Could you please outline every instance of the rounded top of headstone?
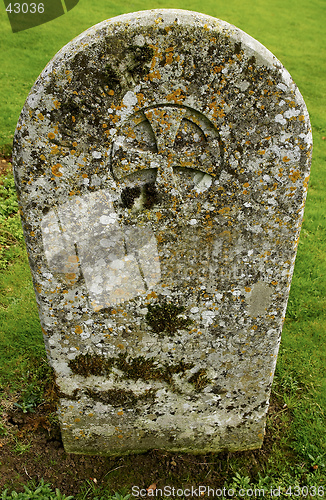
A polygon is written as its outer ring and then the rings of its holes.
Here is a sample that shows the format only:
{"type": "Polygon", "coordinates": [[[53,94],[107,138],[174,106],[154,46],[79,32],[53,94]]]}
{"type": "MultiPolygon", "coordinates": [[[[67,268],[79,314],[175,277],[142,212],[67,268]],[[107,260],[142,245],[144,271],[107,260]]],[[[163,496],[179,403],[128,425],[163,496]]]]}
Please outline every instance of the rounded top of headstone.
{"type": "MultiPolygon", "coordinates": [[[[98,43],[98,38],[112,34],[120,35],[132,33],[134,31],[149,28],[155,33],[165,34],[172,30],[179,34],[185,29],[189,31],[203,30],[207,32],[217,32],[221,35],[231,39],[236,43],[240,43],[246,46],[248,53],[253,53],[260,64],[270,66],[277,65],[282,68],[282,65],[270,51],[259,42],[243,31],[232,24],[205,14],[181,9],[153,9],[124,14],[104,21],[93,26],[78,36],[64,47],[58,53],[56,57],[60,55],[67,55],[82,44],[98,43]]],[[[146,43],[141,36],[137,38],[133,40],[136,46],[142,46],[146,43]]]]}
{"type": "Polygon", "coordinates": [[[302,96],[289,74],[271,52],[243,31],[225,22],[206,15],[188,11],[171,9],[157,9],[122,15],[97,24],[84,32],[60,50],[43,71],[28,96],[16,133],[14,156],[19,163],[19,149],[28,139],[22,129],[26,126],[34,147],[39,143],[42,147],[56,145],[69,154],[73,150],[80,154],[89,154],[92,159],[103,160],[119,135],[121,126],[134,114],[158,105],[181,107],[198,113],[217,130],[225,153],[220,162],[230,163],[231,144],[242,143],[249,130],[252,143],[261,139],[261,134],[281,136],[296,121],[301,133],[307,133],[306,146],[311,146],[309,117],[302,96]]]}

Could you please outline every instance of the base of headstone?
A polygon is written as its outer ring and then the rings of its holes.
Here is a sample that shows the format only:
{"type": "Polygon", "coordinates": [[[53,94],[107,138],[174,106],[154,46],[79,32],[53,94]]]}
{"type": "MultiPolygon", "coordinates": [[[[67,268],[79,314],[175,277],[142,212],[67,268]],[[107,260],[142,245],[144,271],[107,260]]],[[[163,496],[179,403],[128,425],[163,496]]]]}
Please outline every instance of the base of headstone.
{"type": "Polygon", "coordinates": [[[172,452],[195,454],[203,454],[213,452],[254,450],[262,447],[265,423],[265,417],[259,422],[251,422],[240,424],[238,428],[221,429],[219,434],[211,435],[207,433],[207,424],[205,420],[195,419],[189,416],[188,420],[181,414],[183,421],[182,426],[177,427],[175,421],[175,415],[170,415],[170,426],[165,424],[164,432],[149,432],[144,425],[140,428],[135,425],[126,426],[123,421],[117,422],[113,415],[112,422],[109,415],[103,416],[95,415],[91,418],[82,419],[79,408],[75,412],[73,409],[63,410],[63,420],[61,426],[62,437],[66,453],[113,456],[142,453],[155,449],[159,449],[172,452]],[[70,430],[66,422],[75,422],[70,430]],[[80,419],[80,427],[76,422],[80,419]],[[188,427],[192,432],[184,430],[188,427]]]}

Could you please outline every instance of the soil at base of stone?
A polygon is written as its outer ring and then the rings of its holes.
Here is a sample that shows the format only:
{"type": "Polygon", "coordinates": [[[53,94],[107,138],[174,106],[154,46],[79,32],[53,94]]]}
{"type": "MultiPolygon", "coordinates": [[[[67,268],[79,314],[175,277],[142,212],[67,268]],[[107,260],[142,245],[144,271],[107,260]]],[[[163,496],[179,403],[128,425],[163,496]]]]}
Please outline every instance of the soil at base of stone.
{"type": "MultiPolygon", "coordinates": [[[[105,457],[68,454],[64,450],[58,424],[50,421],[55,413],[55,406],[45,403],[35,409],[35,413],[24,413],[17,408],[12,408],[3,415],[7,434],[0,437],[0,492],[5,488],[22,492],[24,485],[33,480],[37,483],[42,479],[67,495],[75,495],[80,492],[83,486],[109,487],[112,494],[117,491],[131,492],[131,488],[135,485],[141,488],[147,488],[155,482],[157,488],[162,488],[166,485],[185,488],[202,484],[216,488],[223,487],[226,482],[230,482],[234,474],[228,464],[233,457],[246,463],[247,475],[256,478],[258,472],[266,467],[275,439],[268,429],[261,450],[231,453],[215,453],[203,455],[177,454],[154,449],[144,454],[119,457],[105,457]]],[[[276,401],[270,405],[269,414],[273,416],[278,414],[283,407],[276,401]]]]}

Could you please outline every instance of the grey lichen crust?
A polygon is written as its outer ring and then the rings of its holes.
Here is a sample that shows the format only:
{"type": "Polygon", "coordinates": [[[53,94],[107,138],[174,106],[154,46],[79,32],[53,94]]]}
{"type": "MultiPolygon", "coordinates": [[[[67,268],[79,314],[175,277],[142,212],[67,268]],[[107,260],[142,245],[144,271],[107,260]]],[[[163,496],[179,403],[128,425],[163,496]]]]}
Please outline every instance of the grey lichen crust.
{"type": "Polygon", "coordinates": [[[268,50],[245,33],[224,22],[205,15],[179,10],[154,10],[120,16],[94,26],[64,47],[45,68],[29,94],[16,129],[14,152],[14,171],[27,247],[47,352],[58,379],[62,436],[68,453],[120,454],[145,451],[152,448],[192,452],[251,449],[261,446],[280,337],[287,303],[306,194],[312,146],[311,130],[306,106],[288,72],[268,50]]]}

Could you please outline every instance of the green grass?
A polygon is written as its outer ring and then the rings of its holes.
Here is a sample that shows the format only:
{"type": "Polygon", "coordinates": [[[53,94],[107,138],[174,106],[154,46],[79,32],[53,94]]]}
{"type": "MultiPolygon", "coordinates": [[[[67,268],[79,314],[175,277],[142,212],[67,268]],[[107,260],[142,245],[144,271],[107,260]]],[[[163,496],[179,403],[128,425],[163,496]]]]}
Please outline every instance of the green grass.
{"type": "MultiPolygon", "coordinates": [[[[263,0],[208,0],[204,2],[179,0],[175,2],[159,0],[151,2],[133,0],[128,3],[103,0],[80,0],[79,4],[67,14],[47,24],[13,35],[2,5],[0,21],[1,64],[0,83],[0,148],[11,143],[17,120],[30,88],[41,71],[51,58],[61,47],[87,28],[105,19],[126,12],[155,8],[178,8],[199,11],[230,22],[256,38],[274,53],[291,73],[305,99],[310,115],[313,129],[314,145],[312,168],[304,219],[273,389],[273,402],[277,401],[278,412],[268,418],[268,429],[273,438],[270,454],[257,467],[251,455],[233,454],[225,468],[226,485],[288,486],[292,484],[325,485],[326,437],[325,427],[326,397],[325,367],[326,363],[325,332],[326,328],[326,263],[325,254],[326,208],[325,203],[326,119],[325,10],[325,0],[274,0],[270,2],[263,0]]],[[[12,179],[9,175],[7,180],[0,188],[0,281],[0,392],[10,390],[18,394],[17,404],[25,411],[34,410],[42,399],[45,380],[49,375],[46,367],[45,354],[33,288],[13,193],[12,179]]],[[[102,498],[94,485],[86,485],[79,498],[102,498]]],[[[126,477],[123,469],[115,472],[122,486],[132,472],[131,464],[126,477]]],[[[7,431],[0,426],[0,436],[7,431]]],[[[189,477],[195,483],[197,477],[189,477]]],[[[103,497],[108,498],[104,490],[103,497]]]]}

